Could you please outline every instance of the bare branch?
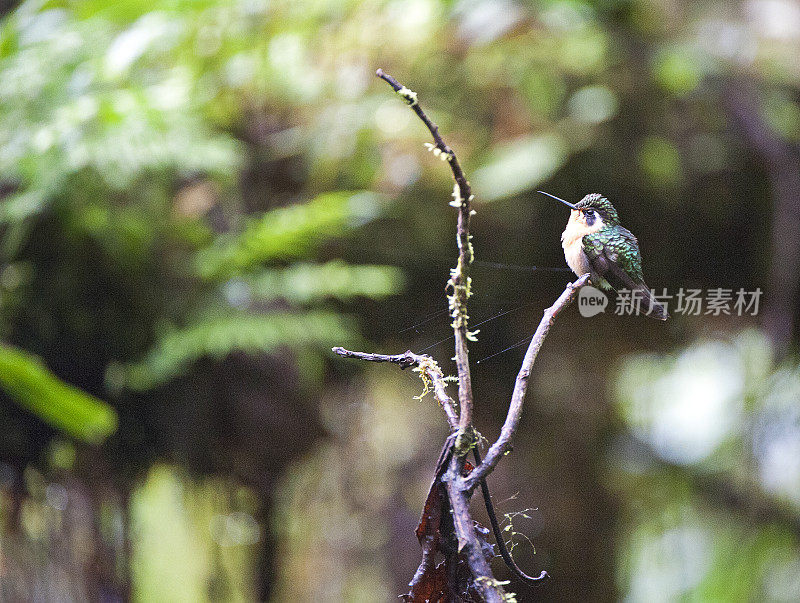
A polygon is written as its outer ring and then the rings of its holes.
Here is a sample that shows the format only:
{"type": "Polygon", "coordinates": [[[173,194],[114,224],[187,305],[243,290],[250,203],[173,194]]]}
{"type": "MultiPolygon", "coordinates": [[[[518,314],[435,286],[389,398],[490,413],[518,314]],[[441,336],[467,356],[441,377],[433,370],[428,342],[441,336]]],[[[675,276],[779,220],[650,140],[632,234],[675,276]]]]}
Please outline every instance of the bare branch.
{"type": "Polygon", "coordinates": [[[450,467],[444,478],[452,511],[454,528],[458,543],[459,552],[464,554],[475,579],[475,585],[486,603],[501,603],[504,599],[504,592],[500,583],[495,579],[475,533],[475,527],[469,509],[470,493],[458,487],[458,481],[464,461],[454,454],[450,460],[450,467]]]}
{"type": "MultiPolygon", "coordinates": [[[[509,570],[518,578],[527,584],[532,585],[536,585],[549,578],[549,574],[543,570],[538,577],[534,577],[527,574],[517,565],[505,543],[502,530],[497,519],[486,479],[480,481],[481,489],[487,513],[490,520],[500,554],[509,570]]],[[[476,466],[480,466],[482,461],[477,446],[473,450],[476,466]]]]}
{"type": "Polygon", "coordinates": [[[339,347],[335,347],[331,350],[340,356],[374,362],[386,362],[399,365],[401,369],[416,367],[430,380],[436,398],[446,414],[451,430],[457,430],[459,420],[455,408],[455,403],[447,393],[446,388],[447,383],[441,369],[433,358],[427,355],[415,354],[409,350],[402,354],[389,355],[352,351],[339,347]]]}
{"type": "Polygon", "coordinates": [[[422,357],[415,354],[409,350],[402,354],[390,355],[353,351],[347,350],[341,347],[333,347],[332,351],[341,356],[348,358],[353,358],[375,362],[387,362],[400,365],[401,370],[419,365],[419,361],[422,357]]]}
{"type": "Polygon", "coordinates": [[[465,478],[461,482],[461,486],[470,492],[492,471],[502,457],[511,447],[511,441],[515,433],[522,414],[524,400],[532,367],[546,337],[558,314],[572,302],[578,291],[589,280],[589,275],[585,274],[573,282],[569,284],[553,305],[546,310],[529,345],[516,381],[505,423],[497,440],[489,449],[483,462],[465,478]]]}
{"type": "Polygon", "coordinates": [[[499,603],[506,598],[501,584],[493,576],[488,562],[494,553],[478,532],[469,508],[470,499],[477,484],[482,483],[487,507],[501,554],[517,576],[532,584],[547,578],[546,571],[536,578],[524,574],[514,562],[504,545],[485,482],[485,478],[509,449],[520,419],[530,373],[538,352],[557,315],[572,302],[578,289],[587,282],[589,275],[584,275],[569,285],[553,305],[546,310],[529,346],[515,385],[506,420],[498,439],[489,450],[486,458],[482,463],[476,450],[477,467],[465,476],[465,455],[474,446],[473,401],[467,342],[475,337],[468,330],[467,302],[471,294],[470,265],[473,260],[470,229],[472,191],[453,150],[442,139],[438,127],[421,109],[416,94],[379,69],[376,76],[387,82],[407,103],[430,131],[435,144],[429,146],[435,154],[449,163],[455,182],[452,205],[458,209],[457,232],[458,259],[448,282],[448,301],[455,341],[455,357],[459,381],[458,413],[455,402],[446,394],[446,380],[436,362],[429,356],[408,351],[402,354],[388,355],[350,351],[339,347],[333,348],[334,352],[344,357],[397,364],[402,369],[413,367],[421,373],[427,389],[431,384],[437,399],[445,410],[452,432],[443,448],[417,535],[423,548],[423,557],[408,597],[413,597],[417,586],[424,583],[431,574],[437,551],[444,554],[450,571],[457,571],[457,562],[452,562],[453,547],[443,546],[441,539],[457,539],[457,556],[465,560],[474,579],[473,584],[485,602],[499,603]],[[452,527],[443,527],[440,511],[449,508],[452,513],[452,527]],[[440,487],[445,484],[446,498],[440,487]]]}
{"type": "Polygon", "coordinates": [[[378,69],[376,75],[388,83],[409,105],[428,128],[434,140],[434,149],[449,162],[455,182],[454,201],[450,204],[458,208],[457,235],[457,242],[459,254],[457,265],[451,272],[451,277],[448,283],[451,316],[455,339],[455,357],[459,380],[459,426],[463,431],[472,426],[473,404],[470,369],[468,359],[468,326],[467,301],[470,294],[469,267],[473,259],[473,255],[469,232],[472,211],[470,207],[473,196],[470,185],[453,150],[446,144],[439,133],[439,128],[425,113],[419,105],[416,93],[408,89],[391,76],[378,69]]]}

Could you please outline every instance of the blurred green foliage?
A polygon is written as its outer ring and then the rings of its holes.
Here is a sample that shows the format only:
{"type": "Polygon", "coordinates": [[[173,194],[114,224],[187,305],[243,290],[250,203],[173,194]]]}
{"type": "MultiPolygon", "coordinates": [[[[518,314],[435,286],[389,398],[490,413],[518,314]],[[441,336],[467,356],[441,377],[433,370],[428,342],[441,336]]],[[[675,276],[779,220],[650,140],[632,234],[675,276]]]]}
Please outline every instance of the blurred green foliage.
{"type": "Polygon", "coordinates": [[[233,487],[224,480],[210,478],[199,482],[167,466],[159,465],[153,467],[142,487],[138,489],[131,503],[131,526],[137,535],[133,551],[132,570],[136,584],[135,601],[200,601],[204,600],[251,601],[257,599],[251,579],[256,546],[260,538],[259,527],[253,517],[257,504],[252,493],[246,489],[233,487]],[[176,551],[181,551],[180,563],[175,562],[176,551]],[[231,489],[233,496],[224,496],[231,489]]]}
{"type": "Polygon", "coordinates": [[[228,315],[196,319],[189,328],[165,333],[155,348],[151,350],[142,362],[131,365],[126,370],[125,385],[137,390],[150,388],[180,374],[190,362],[205,356],[221,360],[234,350],[247,353],[270,352],[283,345],[326,347],[331,347],[338,342],[352,342],[352,331],[338,314],[321,312],[306,312],[298,315],[272,313],[268,316],[261,316],[244,313],[232,313],[228,315]]]}
{"type": "Polygon", "coordinates": [[[75,387],[68,385],[53,375],[40,360],[32,355],[5,345],[0,345],[0,386],[12,396],[16,402],[29,411],[37,415],[54,427],[79,440],[92,444],[99,444],[116,429],[117,417],[113,409],[100,400],[75,387]]]}
{"type": "Polygon", "coordinates": [[[626,359],[617,373],[614,398],[634,440],[621,443],[611,457],[612,489],[632,493],[626,505],[625,552],[618,561],[623,585],[635,600],[690,598],[731,601],[757,600],[790,601],[800,596],[800,582],[790,577],[800,564],[800,545],[793,521],[800,509],[800,414],[795,403],[800,392],[800,369],[792,360],[775,366],[769,341],[758,331],[745,331],[727,339],[699,341],[675,357],[636,356],[626,359]],[[760,521],[756,523],[725,510],[726,503],[735,509],[738,504],[760,521]]]}
{"type": "MultiPolygon", "coordinates": [[[[232,357],[274,355],[279,360],[268,376],[258,415],[270,417],[270,396],[290,406],[300,391],[313,392],[323,377],[321,359],[334,345],[359,343],[359,325],[350,315],[355,301],[391,296],[403,289],[403,273],[395,267],[334,260],[326,247],[386,212],[386,198],[375,192],[357,192],[372,181],[363,174],[376,170],[377,158],[363,153],[351,177],[340,177],[336,163],[349,144],[350,124],[331,115],[345,130],[313,123],[313,113],[303,113],[328,92],[306,53],[312,29],[329,16],[329,10],[297,12],[291,3],[269,6],[262,2],[53,2],[25,1],[3,18],[0,51],[0,337],[21,347],[2,346],[0,384],[9,400],[59,433],[89,444],[99,444],[121,426],[103,461],[114,467],[100,475],[132,489],[131,476],[146,471],[153,455],[154,425],[174,399],[192,419],[203,414],[201,401],[189,392],[167,393],[174,383],[196,380],[198,361],[222,366],[232,357]],[[309,127],[298,128],[283,111],[292,107],[309,127]]],[[[247,547],[213,538],[204,555],[189,555],[175,568],[180,592],[166,592],[161,576],[171,550],[148,545],[148,526],[139,531],[131,565],[138,599],[202,596],[210,567],[222,572],[211,598],[253,600],[255,545],[264,538],[257,524],[247,547]],[[219,552],[230,543],[233,557],[219,552]]],[[[177,487],[170,476],[156,472],[129,509],[135,523],[153,527],[156,542],[169,532],[189,548],[198,547],[196,538],[186,540],[161,491],[177,487]]],[[[51,436],[6,409],[0,468],[52,461],[46,444],[51,436]]],[[[258,469],[265,450],[310,448],[314,422],[303,439],[285,429],[261,445],[253,460],[237,449],[237,462],[249,474],[276,472],[288,459],[270,458],[267,468],[258,469]]],[[[90,570],[124,584],[127,559],[117,547],[118,532],[100,532],[92,545],[112,568],[90,570]]],[[[240,512],[213,514],[213,524],[232,529],[258,512],[256,503],[240,512]]],[[[227,482],[199,488],[189,496],[198,507],[236,487],[227,482]]],[[[50,477],[57,481],[62,471],[83,472],[88,452],[80,451],[69,464],[50,462],[50,477]]],[[[30,521],[48,525],[50,512],[40,503],[28,505],[30,521]]],[[[31,584],[24,581],[0,592],[0,598],[22,596],[31,584]]],[[[30,547],[42,540],[43,529],[25,532],[30,547]]],[[[243,382],[239,387],[253,387],[261,401],[265,384],[243,382]]],[[[15,552],[15,562],[23,562],[25,547],[15,552]]],[[[299,422],[308,410],[293,408],[299,422]]],[[[215,453],[209,446],[191,441],[191,445],[215,453]]],[[[207,522],[202,513],[186,521],[207,522]]]]}
{"type": "MultiPolygon", "coordinates": [[[[392,594],[409,578],[379,568],[378,555],[400,563],[395,540],[373,527],[398,516],[412,527],[428,474],[400,483],[410,466],[425,467],[438,442],[419,436],[435,419],[406,406],[418,390],[373,377],[363,385],[368,406],[336,392],[337,373],[323,361],[331,344],[362,344],[361,329],[389,349],[430,347],[428,307],[439,311],[453,248],[447,167],[424,153],[425,128],[371,73],[380,66],[414,89],[461,158],[476,190],[475,247],[480,261],[563,266],[558,237],[565,217],[533,196],[541,185],[572,201],[595,189],[608,194],[642,244],[648,281],[665,287],[763,285],[772,207],[763,168],[727,113],[727,103],[747,82],[759,93],[754,112],[774,141],[797,145],[800,135],[797,8],[793,2],[691,2],[543,0],[386,0],[309,2],[246,0],[28,0],[7,11],[0,32],[0,338],[0,384],[12,403],[2,408],[1,461],[13,468],[47,464],[49,476],[29,471],[23,533],[47,559],[46,527],[58,526],[63,471],[106,478],[132,497],[134,598],[253,599],[253,573],[268,581],[272,570],[254,568],[255,543],[229,539],[248,532],[259,505],[239,501],[237,483],[201,483],[154,462],[162,457],[201,473],[227,472],[256,481],[267,515],[258,518],[262,550],[273,550],[272,533],[281,537],[280,595],[287,599],[392,594]],[[276,475],[314,444],[316,416],[336,438],[290,469],[279,492],[276,475]],[[82,442],[108,444],[89,461],[54,432],[82,442]],[[332,574],[307,576],[321,557],[332,574]],[[240,358],[252,360],[261,380],[242,369],[240,358]],[[279,520],[269,520],[269,503],[280,498],[279,520]],[[190,548],[182,567],[168,551],[190,548]],[[161,590],[171,579],[183,593],[161,590]]],[[[695,341],[699,323],[675,321],[666,329],[600,320],[590,328],[565,327],[563,348],[532,396],[540,420],[521,441],[513,474],[548,466],[555,475],[533,474],[551,514],[540,551],[565,579],[540,596],[578,600],[679,598],[791,600],[796,593],[797,537],[789,528],[798,504],[796,416],[789,396],[797,393],[797,363],[776,364],[759,333],[695,341]],[[710,475],[753,494],[777,515],[753,527],[727,517],[699,485],[710,475]],[[644,349],[659,351],[627,360],[606,392],[617,414],[585,408],[620,353],[644,349]],[[610,566],[619,569],[616,586],[603,577],[610,566]],[[610,439],[610,463],[595,459],[610,439]],[[615,505],[597,503],[602,489],[615,505]]],[[[562,274],[490,272],[475,264],[475,316],[496,314],[494,303],[547,302],[564,286],[562,274]]],[[[538,314],[521,312],[509,323],[484,325],[475,352],[488,355],[525,336],[538,314]]],[[[487,416],[501,416],[507,378],[503,366],[482,364],[476,375],[487,416]]],[[[3,501],[13,501],[14,482],[0,471],[3,501]]]]}
{"type": "Polygon", "coordinates": [[[199,274],[206,279],[230,278],[269,261],[290,259],[308,254],[314,243],[339,234],[349,225],[365,222],[377,215],[377,205],[373,197],[365,193],[354,195],[340,192],[322,195],[304,204],[270,211],[247,225],[240,234],[235,235],[231,240],[220,240],[212,247],[201,251],[198,256],[197,267],[199,274]]]}
{"type": "MultiPolygon", "coordinates": [[[[302,264],[271,268],[260,275],[265,264],[309,257],[320,244],[380,214],[380,201],[375,195],[335,192],[318,195],[309,201],[238,218],[235,181],[245,159],[243,143],[221,128],[249,109],[247,88],[252,82],[287,81],[281,69],[264,79],[272,67],[251,65],[253,57],[272,62],[280,53],[263,57],[256,47],[257,30],[249,24],[266,10],[257,3],[126,3],[111,9],[102,3],[26,2],[5,19],[1,57],[0,168],[7,191],[2,207],[4,254],[11,261],[23,252],[37,215],[52,207],[69,239],[82,238],[95,243],[119,270],[149,270],[152,263],[164,262],[163,251],[179,254],[170,263],[171,278],[184,282],[181,303],[163,305],[149,319],[159,333],[148,354],[125,370],[119,364],[132,358],[113,358],[108,373],[110,390],[150,388],[182,373],[192,361],[205,356],[221,359],[233,350],[270,352],[283,345],[324,349],[352,338],[353,326],[333,311],[252,312],[250,297],[258,302],[320,304],[327,298],[379,297],[395,293],[401,285],[400,273],[388,267],[302,264]],[[215,234],[199,219],[217,202],[228,208],[234,227],[215,234]],[[307,280],[314,279],[312,295],[307,280]]],[[[284,32],[271,45],[285,47],[285,60],[291,60],[300,38],[284,32]]],[[[19,262],[14,270],[31,270],[30,262],[19,262]]],[[[301,201],[300,190],[291,194],[301,201]]]]}

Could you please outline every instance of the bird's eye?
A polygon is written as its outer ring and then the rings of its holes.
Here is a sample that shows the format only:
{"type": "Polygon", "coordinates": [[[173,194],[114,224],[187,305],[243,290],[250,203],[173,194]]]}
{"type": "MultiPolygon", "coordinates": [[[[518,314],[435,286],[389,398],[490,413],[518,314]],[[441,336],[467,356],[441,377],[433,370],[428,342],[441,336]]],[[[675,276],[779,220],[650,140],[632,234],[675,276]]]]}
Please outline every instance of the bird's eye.
{"type": "Polygon", "coordinates": [[[587,217],[594,217],[594,212],[592,209],[588,209],[584,211],[587,217]]]}
{"type": "Polygon", "coordinates": [[[584,210],[585,221],[588,226],[592,226],[594,225],[596,216],[594,210],[590,209],[585,209],[587,210],[584,210]]]}

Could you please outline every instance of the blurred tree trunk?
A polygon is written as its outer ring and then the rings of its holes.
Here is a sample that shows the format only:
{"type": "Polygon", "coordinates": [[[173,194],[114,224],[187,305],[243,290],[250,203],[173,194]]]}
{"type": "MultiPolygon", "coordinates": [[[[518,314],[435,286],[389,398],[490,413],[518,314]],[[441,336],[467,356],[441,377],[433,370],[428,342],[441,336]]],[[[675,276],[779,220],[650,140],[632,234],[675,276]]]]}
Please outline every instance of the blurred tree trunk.
{"type": "Polygon", "coordinates": [[[763,323],[768,334],[779,351],[785,351],[792,339],[800,289],[800,167],[800,153],[797,147],[780,138],[770,127],[764,118],[764,108],[760,93],[752,82],[743,79],[727,83],[723,96],[726,100],[729,112],[736,127],[741,131],[745,144],[753,148],[764,165],[767,172],[774,201],[771,244],[771,256],[764,303],[763,323]]]}

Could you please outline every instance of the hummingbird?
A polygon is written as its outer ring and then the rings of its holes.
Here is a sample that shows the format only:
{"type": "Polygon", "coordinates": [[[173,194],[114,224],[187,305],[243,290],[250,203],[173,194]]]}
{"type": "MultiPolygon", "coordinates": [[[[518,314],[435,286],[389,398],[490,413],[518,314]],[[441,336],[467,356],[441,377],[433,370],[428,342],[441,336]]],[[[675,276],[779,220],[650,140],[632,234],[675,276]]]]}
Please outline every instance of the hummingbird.
{"type": "Polygon", "coordinates": [[[599,193],[588,194],[575,205],[543,191],[537,191],[568,206],[572,211],[566,228],[561,236],[566,262],[577,276],[589,273],[592,284],[602,289],[627,289],[641,301],[641,306],[648,316],[665,321],[668,317],[666,306],[656,300],[644,281],[641,265],[641,256],[636,237],[620,224],[618,213],[610,201],[599,193]]]}

